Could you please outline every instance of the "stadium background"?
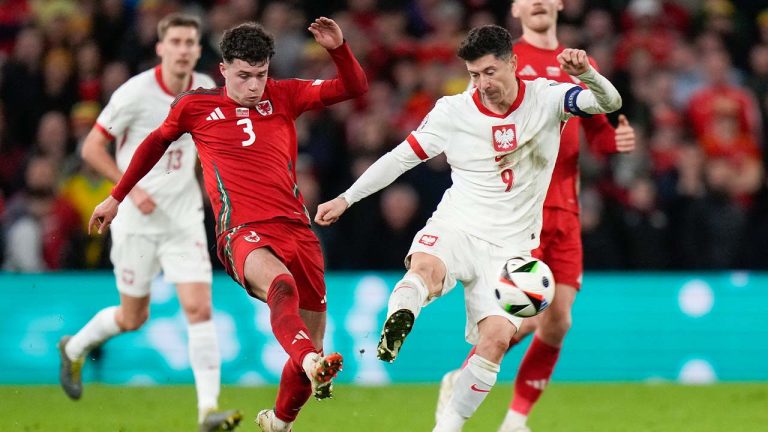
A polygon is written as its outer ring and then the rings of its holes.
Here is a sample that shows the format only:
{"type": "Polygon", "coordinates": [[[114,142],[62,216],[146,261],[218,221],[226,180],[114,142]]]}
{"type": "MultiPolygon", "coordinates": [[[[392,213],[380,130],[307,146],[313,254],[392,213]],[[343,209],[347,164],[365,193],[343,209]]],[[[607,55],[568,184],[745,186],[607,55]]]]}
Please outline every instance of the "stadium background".
{"type": "MultiPolygon", "coordinates": [[[[581,192],[586,278],[575,308],[575,324],[554,377],[555,382],[663,382],[768,381],[768,290],[768,194],[765,121],[768,110],[768,0],[565,0],[558,30],[563,45],[585,48],[624,95],[624,111],[638,132],[638,149],[632,154],[599,159],[583,151],[581,192]]],[[[108,260],[108,237],[87,236],[83,231],[92,209],[112,187],[80,162],[77,149],[112,92],[129,77],[156,64],[154,49],[156,21],[170,11],[183,10],[201,15],[206,26],[199,69],[218,79],[216,43],[222,30],[248,18],[258,20],[277,36],[277,53],[270,67],[273,77],[330,77],[334,66],[305,30],[308,20],[322,14],[335,17],[367,73],[372,90],[363,98],[300,118],[298,181],[312,215],[317,204],[340,193],[376,158],[398,144],[440,97],[466,89],[466,71],[454,55],[457,43],[471,26],[498,22],[519,35],[519,26],[508,16],[509,1],[471,0],[228,1],[0,0],[0,236],[0,314],[0,395],[9,385],[56,384],[56,340],[78,328],[99,308],[117,301],[108,260]],[[42,159],[45,170],[26,171],[31,158],[42,159]]],[[[461,337],[464,317],[461,296],[455,293],[427,308],[402,358],[394,365],[381,364],[373,355],[389,289],[397,279],[409,242],[450,183],[448,166],[438,158],[411,171],[393,186],[359,204],[334,228],[318,230],[329,265],[329,345],[342,351],[349,361],[340,381],[354,384],[432,383],[461,360],[467,348],[461,337]]],[[[86,380],[114,384],[191,383],[184,340],[184,321],[169,287],[158,279],[153,287],[152,319],[142,331],[110,341],[86,369],[86,380]]],[[[284,355],[270,335],[264,306],[247,298],[222,272],[214,280],[214,302],[224,357],[223,378],[226,384],[267,385],[274,383],[284,355]]],[[[515,349],[506,360],[501,379],[511,380],[523,349],[515,349]]],[[[756,400],[768,400],[764,386],[756,400]]]]}

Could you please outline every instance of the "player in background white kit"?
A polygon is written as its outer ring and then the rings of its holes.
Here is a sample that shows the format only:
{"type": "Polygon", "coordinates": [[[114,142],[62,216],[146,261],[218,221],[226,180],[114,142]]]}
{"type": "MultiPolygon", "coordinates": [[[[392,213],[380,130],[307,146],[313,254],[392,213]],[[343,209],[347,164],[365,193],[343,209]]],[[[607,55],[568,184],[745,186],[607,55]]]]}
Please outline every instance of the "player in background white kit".
{"type": "MultiPolygon", "coordinates": [[[[60,381],[69,398],[76,400],[82,395],[81,369],[88,351],[121,332],[137,330],[148,319],[151,281],[162,271],[167,282],[176,284],[178,297],[188,321],[189,352],[197,393],[200,431],[234,430],[242,416],[235,410],[219,411],[217,406],[220,389],[220,354],[212,313],[211,284],[212,272],[203,220],[202,196],[196,177],[197,153],[191,137],[186,134],[169,147],[162,160],[130,193],[130,199],[122,202],[119,216],[113,221],[111,255],[121,305],[103,308],[76,335],[63,337],[59,344],[61,359],[60,381]]],[[[108,179],[118,182],[141,141],[162,123],[177,95],[192,88],[216,86],[211,78],[193,71],[200,54],[200,22],[196,17],[173,13],[159,21],[156,51],[161,60],[159,65],[132,78],[116,90],[84,142],[82,158],[108,179]],[[111,141],[115,141],[116,158],[112,157],[106,149],[111,141]]]]}
{"type": "Polygon", "coordinates": [[[450,403],[438,420],[434,431],[460,431],[495,383],[501,361],[521,320],[502,311],[493,295],[492,284],[498,279],[504,260],[514,256],[527,256],[538,246],[543,204],[557,155],[562,127],[571,116],[613,112],[621,107],[621,97],[613,85],[590,66],[585,51],[566,49],[557,57],[564,71],[579,78],[588,88],[545,80],[523,81],[516,78],[517,57],[512,53],[512,38],[505,28],[493,25],[473,28],[459,47],[458,55],[465,61],[475,88],[458,95],[441,98],[419,127],[401,144],[378,160],[341,196],[319,206],[315,221],[322,226],[336,221],[350,205],[388,185],[405,171],[438,154],[445,153],[452,170],[452,182],[426,226],[416,235],[406,258],[407,274],[396,285],[389,299],[388,312],[379,344],[378,358],[393,362],[423,305],[453,289],[458,279],[465,285],[466,340],[478,348],[458,377],[450,403]]]}

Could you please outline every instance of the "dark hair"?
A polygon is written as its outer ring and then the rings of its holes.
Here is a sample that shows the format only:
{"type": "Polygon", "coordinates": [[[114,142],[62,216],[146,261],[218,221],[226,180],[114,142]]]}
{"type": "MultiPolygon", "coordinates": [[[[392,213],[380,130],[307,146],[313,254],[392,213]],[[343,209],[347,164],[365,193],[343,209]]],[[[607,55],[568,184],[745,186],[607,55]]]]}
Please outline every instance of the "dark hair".
{"type": "Polygon", "coordinates": [[[200,33],[201,23],[200,19],[195,16],[181,13],[171,13],[160,20],[157,27],[157,31],[158,39],[162,41],[169,28],[174,27],[194,27],[198,32],[198,39],[200,33]]]}
{"type": "Polygon", "coordinates": [[[252,22],[242,24],[230,29],[226,30],[220,43],[220,47],[224,61],[230,63],[237,59],[248,62],[251,65],[258,65],[269,61],[275,53],[274,44],[274,38],[259,24],[252,22]]]}
{"type": "Polygon", "coordinates": [[[486,55],[491,54],[500,59],[508,59],[512,53],[512,38],[509,32],[503,27],[496,25],[486,25],[471,29],[466,37],[459,46],[457,54],[462,59],[466,61],[473,61],[486,55]]]}

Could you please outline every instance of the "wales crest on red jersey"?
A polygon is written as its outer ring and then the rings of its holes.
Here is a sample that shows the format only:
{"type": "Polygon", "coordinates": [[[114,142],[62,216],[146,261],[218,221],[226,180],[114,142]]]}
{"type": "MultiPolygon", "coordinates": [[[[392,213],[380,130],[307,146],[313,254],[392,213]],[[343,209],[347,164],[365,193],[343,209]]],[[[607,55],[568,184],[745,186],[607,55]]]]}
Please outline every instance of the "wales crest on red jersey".
{"type": "Polygon", "coordinates": [[[263,101],[259,102],[256,106],[256,110],[263,116],[271,115],[273,111],[271,103],[269,100],[265,100],[267,101],[263,101]]]}
{"type": "Polygon", "coordinates": [[[508,152],[517,148],[517,136],[515,124],[510,124],[508,125],[500,125],[492,127],[493,143],[494,149],[499,152],[508,152]]]}

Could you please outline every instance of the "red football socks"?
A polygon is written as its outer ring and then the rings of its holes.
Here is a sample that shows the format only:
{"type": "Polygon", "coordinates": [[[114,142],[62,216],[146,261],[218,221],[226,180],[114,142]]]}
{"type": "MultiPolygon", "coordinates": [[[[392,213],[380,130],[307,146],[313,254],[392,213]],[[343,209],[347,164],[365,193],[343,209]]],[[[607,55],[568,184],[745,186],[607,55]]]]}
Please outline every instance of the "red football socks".
{"type": "Polygon", "coordinates": [[[311,385],[309,379],[301,366],[296,364],[294,361],[288,360],[284,366],[281,377],[275,407],[275,413],[278,418],[286,422],[293,422],[296,418],[300,410],[310,397],[312,393],[311,385]]]}
{"type": "Polygon", "coordinates": [[[310,338],[308,330],[299,314],[299,299],[298,292],[294,278],[288,274],[280,274],[273,280],[267,294],[267,301],[270,311],[270,320],[273,332],[279,343],[288,354],[290,358],[296,365],[297,370],[302,370],[302,360],[306,354],[317,351],[310,338]]]}
{"type": "Polygon", "coordinates": [[[541,395],[544,389],[549,382],[560,353],[560,347],[554,347],[543,342],[535,335],[521,363],[515,382],[513,399],[510,404],[510,409],[527,416],[541,395]]]}

